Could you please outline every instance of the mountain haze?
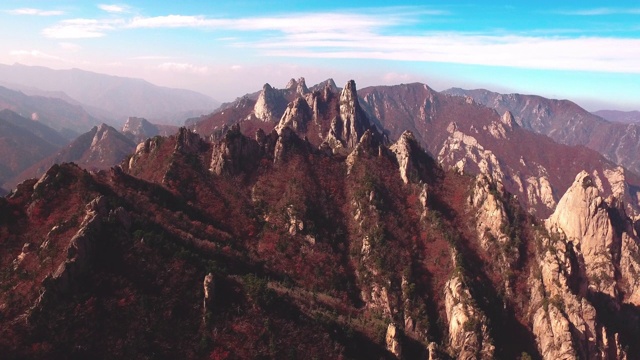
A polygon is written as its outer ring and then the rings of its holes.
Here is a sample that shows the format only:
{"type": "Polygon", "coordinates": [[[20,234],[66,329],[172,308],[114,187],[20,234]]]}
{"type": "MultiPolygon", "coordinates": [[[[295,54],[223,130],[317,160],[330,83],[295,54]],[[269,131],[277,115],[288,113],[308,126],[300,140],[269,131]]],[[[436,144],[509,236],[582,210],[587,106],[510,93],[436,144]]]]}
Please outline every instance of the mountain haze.
{"type": "Polygon", "coordinates": [[[23,117],[31,120],[41,122],[47,126],[56,130],[62,134],[67,140],[71,140],[81,133],[88,130],[95,125],[99,124],[98,120],[85,111],[80,105],[73,105],[60,99],[40,96],[28,96],[21,92],[12,90],[4,87],[0,87],[0,109],[8,109],[19,114],[23,117]]]}
{"type": "Polygon", "coordinates": [[[87,110],[100,109],[99,117],[110,116],[112,123],[121,126],[126,118],[133,116],[143,117],[156,121],[181,125],[186,118],[175,118],[188,111],[199,111],[204,114],[212,111],[219,105],[216,101],[202,94],[193,91],[156,86],[144,80],[106,75],[77,69],[63,70],[55,70],[43,67],[27,66],[18,64],[10,65],[0,65],[0,81],[36,88],[45,91],[60,91],[82,104],[87,106],[87,110]]]}
{"type": "Polygon", "coordinates": [[[592,113],[603,118],[609,121],[623,123],[634,123],[632,124],[640,123],[640,111],[629,111],[607,110],[600,110],[592,113]]]}
{"type": "Polygon", "coordinates": [[[38,136],[21,126],[15,124],[16,121],[32,121],[20,117],[20,116],[7,110],[3,110],[0,114],[0,155],[0,186],[2,186],[5,182],[41,159],[56,151],[57,147],[41,137],[38,136]]]}
{"type": "Polygon", "coordinates": [[[68,162],[73,162],[87,169],[92,170],[108,169],[119,163],[129,154],[135,149],[136,143],[112,127],[102,124],[93,128],[89,131],[81,135],[67,145],[57,151],[50,154],[7,181],[4,186],[8,188],[13,188],[19,183],[30,178],[38,178],[48,170],[52,165],[68,162]]]}

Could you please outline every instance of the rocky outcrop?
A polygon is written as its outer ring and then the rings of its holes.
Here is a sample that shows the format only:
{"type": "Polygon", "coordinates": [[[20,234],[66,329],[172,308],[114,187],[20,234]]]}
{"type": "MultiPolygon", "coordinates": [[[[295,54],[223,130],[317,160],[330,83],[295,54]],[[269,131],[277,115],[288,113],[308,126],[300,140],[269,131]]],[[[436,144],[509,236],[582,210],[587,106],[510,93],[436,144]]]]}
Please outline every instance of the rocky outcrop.
{"type": "Polygon", "coordinates": [[[604,293],[613,298],[617,298],[617,293],[615,281],[615,268],[611,258],[616,234],[609,216],[608,207],[603,198],[599,196],[599,191],[588,174],[584,171],[577,175],[574,183],[559,202],[555,212],[548,220],[547,225],[550,231],[562,234],[576,249],[579,255],[583,257],[590,290],[604,293]]]}
{"type": "Polygon", "coordinates": [[[210,171],[217,175],[235,175],[244,172],[250,173],[256,166],[261,156],[261,150],[258,141],[245,137],[240,131],[239,125],[235,125],[225,134],[224,139],[213,145],[210,167],[210,171]]]}
{"type": "Polygon", "coordinates": [[[394,324],[390,323],[387,328],[385,339],[386,347],[388,351],[395,355],[398,359],[402,358],[402,349],[400,341],[400,333],[394,324]]]}
{"type": "Polygon", "coordinates": [[[128,166],[129,169],[132,169],[136,164],[138,160],[142,158],[146,154],[148,154],[155,150],[163,140],[162,138],[158,137],[149,138],[144,141],[139,143],[136,147],[135,151],[130,157],[128,163],[126,163],[122,166],[128,166]]]}
{"type": "Polygon", "coordinates": [[[457,123],[450,123],[447,129],[449,137],[444,143],[438,155],[438,162],[454,168],[460,172],[482,173],[488,176],[494,181],[501,181],[506,177],[501,163],[492,151],[484,148],[475,137],[465,134],[458,130],[457,123]]]}
{"type": "Polygon", "coordinates": [[[276,127],[276,131],[280,132],[285,127],[289,127],[299,133],[305,133],[307,130],[307,124],[313,119],[312,110],[303,98],[299,97],[288,105],[280,121],[276,127]]]}
{"type": "Polygon", "coordinates": [[[198,134],[191,131],[185,127],[181,127],[176,137],[176,141],[175,150],[180,152],[187,153],[197,153],[200,149],[203,143],[201,138],[198,134]]]}
{"type": "Polygon", "coordinates": [[[405,131],[400,138],[395,144],[391,145],[389,149],[395,154],[398,164],[401,178],[405,184],[409,183],[411,179],[415,177],[414,171],[415,170],[411,156],[413,147],[418,146],[416,139],[410,131],[405,131]]]}
{"type": "Polygon", "coordinates": [[[624,303],[638,306],[638,285],[637,274],[640,269],[638,262],[638,239],[620,201],[612,197],[606,200],[600,196],[600,191],[593,179],[585,170],[577,175],[573,184],[559,202],[556,210],[545,224],[551,235],[538,234],[539,268],[535,270],[529,281],[531,292],[530,312],[532,316],[533,330],[544,359],[567,358],[600,359],[623,359],[627,356],[619,340],[621,328],[611,329],[604,325],[608,321],[601,318],[603,311],[610,317],[620,317],[624,303]]]}
{"type": "Polygon", "coordinates": [[[359,143],[347,157],[346,161],[347,167],[347,172],[349,173],[354,164],[357,160],[358,157],[365,156],[377,156],[379,153],[379,143],[376,138],[374,134],[371,130],[367,130],[360,139],[359,143]]]}
{"type": "Polygon", "coordinates": [[[543,359],[560,359],[577,358],[590,359],[595,358],[597,346],[597,336],[596,310],[585,298],[572,292],[570,279],[576,278],[580,270],[575,263],[573,255],[567,248],[563,241],[550,239],[540,235],[543,246],[538,270],[534,270],[534,275],[528,280],[531,291],[530,312],[532,316],[533,330],[543,359]]]}
{"type": "Polygon", "coordinates": [[[122,133],[130,135],[134,139],[146,138],[155,136],[159,134],[158,127],[143,118],[133,117],[129,117],[126,122],[122,129],[122,133]]]}
{"type": "Polygon", "coordinates": [[[106,198],[100,195],[85,206],[85,216],[76,233],[71,239],[66,249],[66,258],[52,274],[48,275],[43,281],[43,289],[28,313],[29,316],[43,309],[49,297],[67,293],[74,287],[87,272],[91,266],[99,248],[99,242],[103,228],[103,222],[108,220],[115,223],[123,218],[126,222],[122,224],[123,228],[128,229],[126,224],[130,225],[127,214],[123,214],[119,211],[108,211],[106,198]]]}
{"type": "Polygon", "coordinates": [[[203,322],[207,323],[206,322],[208,317],[208,313],[212,311],[212,305],[214,297],[215,288],[214,277],[212,273],[208,273],[204,278],[203,283],[203,290],[204,294],[203,303],[203,322]]]}
{"type": "Polygon", "coordinates": [[[310,92],[306,85],[305,78],[301,76],[298,80],[290,79],[286,86],[286,89],[297,94],[302,96],[310,92]]]}
{"type": "Polygon", "coordinates": [[[358,96],[355,81],[351,80],[345,85],[339,97],[341,126],[332,127],[336,134],[340,134],[340,138],[344,141],[347,148],[354,148],[360,140],[360,138],[369,126],[369,122],[359,105],[358,96]]]}
{"type": "Polygon", "coordinates": [[[457,359],[493,359],[495,348],[491,339],[487,325],[487,319],[482,313],[473,303],[472,297],[468,289],[466,288],[459,275],[454,275],[446,284],[444,291],[445,299],[445,306],[448,323],[449,345],[457,359]]]}
{"type": "Polygon", "coordinates": [[[470,203],[476,211],[476,229],[480,243],[482,248],[488,251],[496,243],[503,247],[510,241],[509,236],[502,231],[509,221],[502,199],[504,193],[504,189],[501,183],[492,183],[486,175],[481,174],[476,177],[475,185],[470,199],[470,203]]]}
{"type": "Polygon", "coordinates": [[[297,150],[305,151],[309,150],[309,143],[299,138],[295,132],[289,128],[287,126],[281,130],[276,142],[273,154],[274,162],[282,161],[287,157],[290,152],[297,150]]]}
{"type": "Polygon", "coordinates": [[[280,119],[280,115],[288,102],[280,91],[271,87],[267,82],[263,87],[255,104],[254,109],[254,113],[255,117],[264,122],[276,122],[280,119]]]}

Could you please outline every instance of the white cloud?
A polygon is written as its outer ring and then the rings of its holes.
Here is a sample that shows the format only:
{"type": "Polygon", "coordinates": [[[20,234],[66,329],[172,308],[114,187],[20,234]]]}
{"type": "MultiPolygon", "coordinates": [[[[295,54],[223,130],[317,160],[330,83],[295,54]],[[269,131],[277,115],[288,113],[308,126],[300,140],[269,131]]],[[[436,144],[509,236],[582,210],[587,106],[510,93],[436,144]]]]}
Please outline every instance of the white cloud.
{"type": "Polygon", "coordinates": [[[74,43],[66,42],[60,42],[58,45],[64,50],[71,52],[75,52],[79,51],[82,47],[79,45],[74,43]]]}
{"type": "Polygon", "coordinates": [[[42,34],[46,37],[50,38],[67,39],[94,38],[101,37],[105,35],[107,31],[114,30],[124,21],[118,19],[112,20],[113,19],[103,20],[78,18],[76,19],[63,20],[55,25],[42,30],[42,34]]]}
{"type": "Polygon", "coordinates": [[[317,14],[290,14],[285,16],[242,18],[209,18],[202,16],[171,15],[152,17],[135,17],[126,26],[130,28],[182,28],[225,29],[247,31],[278,31],[286,33],[307,33],[314,32],[318,29],[325,31],[352,31],[357,30],[361,31],[379,27],[392,25],[400,22],[401,18],[391,14],[383,15],[365,15],[345,13],[319,13],[317,14]]]}
{"type": "MultiPolygon", "coordinates": [[[[239,37],[242,41],[228,44],[258,51],[262,55],[282,57],[353,59],[373,59],[427,62],[436,62],[543,69],[573,70],[640,73],[640,39],[590,36],[579,37],[566,31],[563,35],[531,32],[527,35],[508,34],[504,31],[487,33],[437,32],[393,34],[395,29],[417,21],[418,15],[447,16],[445,12],[433,11],[426,9],[401,7],[358,13],[342,12],[320,13],[297,13],[284,15],[246,18],[210,18],[205,16],[173,15],[100,20],[90,19],[77,19],[65,20],[42,31],[45,36],[53,38],[82,38],[99,37],[117,29],[156,28],[190,28],[208,30],[224,30],[228,39],[239,37]],[[256,36],[240,36],[242,32],[254,32],[256,36]]],[[[167,62],[158,67],[166,71],[189,73],[207,73],[207,68],[187,63],[167,62]]],[[[613,11],[631,13],[637,9],[613,9],[604,8],[590,10],[593,14],[613,11]]],[[[212,39],[219,38],[216,33],[212,31],[212,39]]]]}
{"type": "Polygon", "coordinates": [[[145,56],[137,56],[129,58],[132,60],[166,60],[174,58],[170,56],[154,55],[147,55],[145,56]]]}
{"type": "Polygon", "coordinates": [[[130,11],[130,10],[129,6],[125,5],[111,4],[101,4],[97,5],[97,7],[106,12],[113,13],[126,13],[130,11]]]}
{"type": "Polygon", "coordinates": [[[197,66],[193,64],[187,63],[166,62],[157,66],[161,70],[171,72],[185,73],[198,74],[207,74],[209,71],[208,67],[204,66],[197,66]]]}
{"type": "Polygon", "coordinates": [[[23,58],[34,58],[50,60],[63,61],[65,60],[60,57],[44,53],[38,50],[13,50],[8,54],[14,57],[23,58]]]}
{"type": "Polygon", "coordinates": [[[560,11],[554,12],[563,15],[586,16],[618,15],[640,15],[640,8],[613,8],[601,7],[603,8],[582,9],[578,10],[560,11]]]}
{"type": "Polygon", "coordinates": [[[434,33],[421,36],[391,36],[376,34],[361,36],[328,33],[321,37],[317,34],[289,36],[284,36],[263,42],[257,46],[263,49],[265,55],[285,57],[376,59],[408,61],[438,62],[528,68],[640,73],[640,39],[603,38],[599,37],[573,38],[531,37],[507,35],[485,35],[450,33],[434,33]]]}
{"type": "Polygon", "coordinates": [[[6,10],[7,13],[15,15],[24,15],[47,16],[57,16],[65,14],[63,11],[55,10],[46,10],[31,8],[17,8],[19,9],[6,10]]]}

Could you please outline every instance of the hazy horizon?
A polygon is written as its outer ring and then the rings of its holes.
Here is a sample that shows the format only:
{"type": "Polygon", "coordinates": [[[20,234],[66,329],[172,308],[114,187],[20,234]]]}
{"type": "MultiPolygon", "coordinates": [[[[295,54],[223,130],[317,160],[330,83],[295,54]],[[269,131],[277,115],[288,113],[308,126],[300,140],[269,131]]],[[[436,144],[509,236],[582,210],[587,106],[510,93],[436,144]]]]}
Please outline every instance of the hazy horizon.
{"type": "Polygon", "coordinates": [[[0,48],[0,63],[44,66],[54,69],[76,68],[106,74],[144,79],[156,85],[195,90],[223,102],[260,89],[265,82],[281,89],[290,78],[305,77],[309,86],[332,77],[340,87],[349,79],[355,79],[359,87],[416,82],[422,82],[439,91],[452,87],[483,88],[499,92],[515,92],[571,100],[591,111],[602,109],[640,110],[640,74],[640,7],[634,2],[618,2],[616,7],[601,7],[595,2],[583,2],[578,6],[545,1],[532,4],[483,2],[416,3],[407,1],[391,7],[380,1],[352,2],[347,5],[333,0],[314,4],[247,1],[198,4],[163,4],[147,1],[129,1],[121,3],[10,1],[0,7],[0,29],[5,35],[0,48]]]}

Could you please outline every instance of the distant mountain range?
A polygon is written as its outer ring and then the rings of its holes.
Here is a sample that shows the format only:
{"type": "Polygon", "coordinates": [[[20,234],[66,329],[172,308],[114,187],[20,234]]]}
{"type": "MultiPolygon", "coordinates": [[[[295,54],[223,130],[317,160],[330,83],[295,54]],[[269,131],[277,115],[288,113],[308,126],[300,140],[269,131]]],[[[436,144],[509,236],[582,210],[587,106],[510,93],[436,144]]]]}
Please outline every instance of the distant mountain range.
{"type": "Polygon", "coordinates": [[[635,124],[640,123],[640,111],[630,111],[608,110],[600,110],[592,113],[612,122],[629,123],[635,124]]]}
{"type": "Polygon", "coordinates": [[[9,188],[13,188],[21,181],[31,178],[38,178],[48,170],[52,165],[68,162],[72,162],[77,164],[88,170],[104,170],[118,164],[135,149],[136,143],[131,139],[111,126],[105,124],[101,124],[76,138],[74,141],[56,151],[51,151],[27,168],[17,174],[6,182],[5,186],[9,188]]]}
{"type": "Polygon", "coordinates": [[[482,89],[474,90],[466,90],[454,88],[442,92],[446,94],[467,97],[480,104],[496,110],[499,114],[509,110],[513,115],[516,122],[525,129],[546,135],[560,143],[573,146],[581,145],[597,151],[613,162],[619,164],[636,173],[640,173],[640,124],[625,124],[608,121],[583,109],[573,102],[566,100],[555,100],[533,95],[509,94],[501,94],[482,89]]]}
{"type": "Polygon", "coordinates": [[[39,160],[55,152],[59,144],[53,144],[57,142],[64,142],[64,140],[52,130],[48,131],[34,125],[31,120],[24,119],[17,114],[5,109],[0,112],[0,186],[6,181],[39,160]],[[26,127],[24,124],[31,125],[26,127]]]}
{"type": "Polygon", "coordinates": [[[52,96],[67,101],[72,99],[80,104],[95,117],[119,127],[123,125],[125,120],[131,116],[144,117],[154,122],[178,125],[183,124],[185,119],[193,116],[194,112],[202,114],[209,113],[219,106],[218,102],[205,95],[193,91],[156,86],[144,80],[106,75],[77,69],[63,70],[55,70],[43,67],[0,64],[0,82],[5,86],[19,89],[30,94],[52,96]]]}
{"type": "Polygon", "coordinates": [[[68,140],[72,140],[80,134],[99,124],[99,120],[88,113],[79,105],[72,104],[60,99],[41,96],[30,96],[18,91],[13,90],[0,86],[0,109],[8,109],[33,122],[39,122],[58,131],[63,136],[68,140]]]}

